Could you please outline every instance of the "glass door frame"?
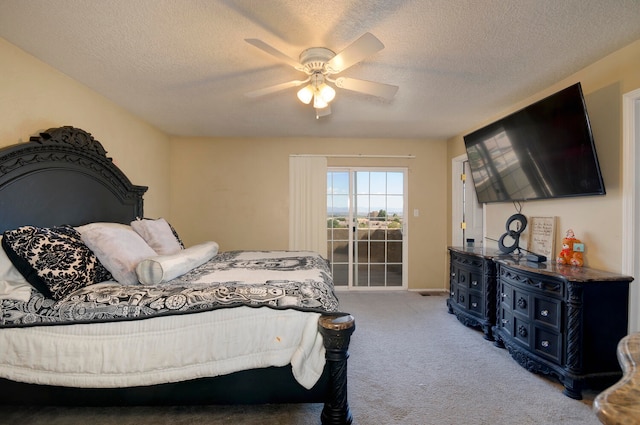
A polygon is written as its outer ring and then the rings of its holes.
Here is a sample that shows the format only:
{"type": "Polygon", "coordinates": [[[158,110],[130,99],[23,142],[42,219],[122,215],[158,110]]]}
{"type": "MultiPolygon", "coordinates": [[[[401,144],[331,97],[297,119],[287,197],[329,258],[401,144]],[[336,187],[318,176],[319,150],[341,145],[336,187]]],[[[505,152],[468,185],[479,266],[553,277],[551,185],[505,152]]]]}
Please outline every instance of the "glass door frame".
{"type": "MultiPolygon", "coordinates": [[[[348,212],[347,222],[349,223],[348,240],[348,281],[346,285],[335,286],[335,290],[404,290],[408,289],[408,248],[409,244],[408,219],[408,167],[343,167],[328,167],[327,172],[345,172],[349,174],[348,212]],[[401,285],[390,286],[380,285],[358,285],[354,271],[358,264],[355,254],[355,236],[357,232],[352,228],[357,225],[358,214],[356,210],[357,206],[355,201],[356,191],[356,184],[355,173],[362,172],[400,172],[403,176],[403,213],[401,230],[402,238],[402,253],[401,257],[402,265],[402,278],[401,285]]],[[[333,258],[328,244],[328,255],[330,259],[333,258]]],[[[386,267],[388,263],[385,255],[385,262],[383,263],[386,267]]],[[[384,196],[388,196],[388,192],[385,192],[384,196]]],[[[385,237],[385,251],[387,240],[385,237]]],[[[334,238],[328,238],[330,242],[334,238]]]]}

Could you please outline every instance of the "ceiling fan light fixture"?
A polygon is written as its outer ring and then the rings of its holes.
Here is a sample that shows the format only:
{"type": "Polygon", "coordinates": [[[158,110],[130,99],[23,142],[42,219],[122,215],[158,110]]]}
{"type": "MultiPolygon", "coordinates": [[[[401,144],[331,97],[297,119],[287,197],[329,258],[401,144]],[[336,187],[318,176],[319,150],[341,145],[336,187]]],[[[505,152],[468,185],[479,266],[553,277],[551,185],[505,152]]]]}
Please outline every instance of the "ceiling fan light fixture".
{"type": "Polygon", "coordinates": [[[311,84],[309,84],[301,89],[297,92],[297,96],[300,101],[305,104],[309,104],[314,97],[314,91],[311,84]]]}
{"type": "Polygon", "coordinates": [[[318,89],[319,94],[326,103],[328,103],[332,101],[335,97],[336,92],[333,88],[325,83],[323,83],[318,89]]]}
{"type": "Polygon", "coordinates": [[[314,105],[313,103],[314,108],[318,109],[322,109],[327,107],[328,106],[328,102],[323,99],[321,95],[317,94],[314,97],[314,105]]]}
{"type": "Polygon", "coordinates": [[[335,98],[335,89],[325,83],[322,74],[317,73],[312,76],[311,83],[299,90],[297,94],[298,99],[305,104],[310,104],[312,99],[313,101],[314,108],[321,109],[327,107],[329,103],[335,98]]]}
{"type": "Polygon", "coordinates": [[[334,100],[336,93],[335,88],[340,88],[375,96],[390,100],[395,96],[398,86],[346,77],[332,78],[332,76],[341,72],[383,49],[384,45],[372,33],[366,33],[337,54],[332,50],[322,47],[310,47],[299,54],[299,62],[293,59],[263,41],[256,39],[245,39],[246,42],[292,66],[297,70],[305,73],[307,78],[303,80],[296,80],[283,83],[250,92],[247,96],[254,97],[269,94],[292,87],[306,86],[296,92],[298,99],[304,104],[310,104],[312,99],[317,118],[331,114],[330,102],[334,100]],[[332,83],[331,87],[326,83],[332,83]]]}

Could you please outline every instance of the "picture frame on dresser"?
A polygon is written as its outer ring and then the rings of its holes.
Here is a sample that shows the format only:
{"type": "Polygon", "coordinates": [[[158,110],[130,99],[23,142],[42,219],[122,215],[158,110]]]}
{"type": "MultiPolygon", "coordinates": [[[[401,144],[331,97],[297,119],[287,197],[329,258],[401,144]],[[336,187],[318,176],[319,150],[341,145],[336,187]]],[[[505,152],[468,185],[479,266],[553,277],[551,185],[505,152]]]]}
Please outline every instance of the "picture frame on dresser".
{"type": "Polygon", "coordinates": [[[555,257],[556,218],[555,216],[551,216],[547,217],[529,217],[529,227],[527,245],[527,251],[544,256],[550,261],[555,257]]]}

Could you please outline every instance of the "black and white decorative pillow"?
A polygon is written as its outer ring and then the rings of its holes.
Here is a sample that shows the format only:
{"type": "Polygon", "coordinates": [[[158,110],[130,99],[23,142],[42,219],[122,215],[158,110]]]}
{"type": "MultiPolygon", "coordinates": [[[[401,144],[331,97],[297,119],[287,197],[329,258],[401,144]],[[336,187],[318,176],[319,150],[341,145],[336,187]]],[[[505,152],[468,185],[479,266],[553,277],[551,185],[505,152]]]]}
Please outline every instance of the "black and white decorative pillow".
{"type": "Polygon", "coordinates": [[[176,231],[164,218],[153,219],[143,218],[138,218],[130,223],[134,231],[139,234],[152,249],[159,255],[170,255],[175,254],[184,249],[184,245],[181,240],[176,231]]]}
{"type": "Polygon", "coordinates": [[[34,226],[23,226],[13,230],[5,231],[2,240],[2,247],[11,261],[31,285],[46,296],[58,300],[63,298],[72,292],[85,286],[112,279],[111,275],[94,254],[83,242],[79,232],[72,227],[66,226],[47,228],[42,228],[34,226]]]}
{"type": "Polygon", "coordinates": [[[170,228],[172,233],[176,239],[181,249],[185,249],[185,246],[183,242],[175,228],[170,224],[172,223],[167,222],[170,228]]]}

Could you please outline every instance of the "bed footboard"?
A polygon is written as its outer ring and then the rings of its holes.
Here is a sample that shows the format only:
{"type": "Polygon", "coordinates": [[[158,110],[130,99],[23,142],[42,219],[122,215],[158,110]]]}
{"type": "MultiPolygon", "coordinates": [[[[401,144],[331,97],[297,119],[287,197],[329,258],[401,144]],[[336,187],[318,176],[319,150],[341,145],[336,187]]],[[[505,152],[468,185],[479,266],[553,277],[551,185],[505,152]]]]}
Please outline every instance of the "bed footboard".
{"type": "Polygon", "coordinates": [[[320,317],[318,328],[323,337],[324,344],[326,351],[326,358],[329,375],[329,387],[327,396],[321,416],[322,425],[337,425],[350,424],[354,421],[348,404],[347,389],[347,360],[349,356],[348,349],[351,335],[355,330],[355,318],[348,313],[326,314],[320,317]]]}

